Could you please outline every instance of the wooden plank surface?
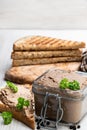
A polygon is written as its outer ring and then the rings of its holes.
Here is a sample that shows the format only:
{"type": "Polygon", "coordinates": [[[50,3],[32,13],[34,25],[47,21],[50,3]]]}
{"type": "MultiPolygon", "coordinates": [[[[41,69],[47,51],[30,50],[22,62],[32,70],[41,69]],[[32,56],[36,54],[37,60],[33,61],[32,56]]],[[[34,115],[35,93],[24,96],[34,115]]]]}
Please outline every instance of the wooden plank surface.
{"type": "MultiPolygon", "coordinates": [[[[31,35],[42,35],[55,37],[59,38],[68,39],[74,40],[83,41],[87,42],[87,31],[85,30],[81,31],[83,30],[78,30],[72,31],[74,30],[68,30],[54,31],[50,31],[46,30],[42,31],[38,30],[0,30],[0,85],[1,87],[5,85],[6,84],[4,80],[4,75],[7,69],[9,69],[11,66],[11,61],[10,57],[12,49],[13,43],[15,41],[19,38],[24,36],[31,35]]],[[[28,127],[22,123],[18,122],[17,120],[13,120],[11,124],[7,126],[3,125],[3,121],[1,117],[0,118],[0,130],[30,130],[29,127],[28,127]]],[[[87,130],[87,116],[82,120],[81,125],[81,129],[79,130],[87,130]]],[[[63,126],[59,126],[59,130],[68,130],[68,128],[63,126]]]]}

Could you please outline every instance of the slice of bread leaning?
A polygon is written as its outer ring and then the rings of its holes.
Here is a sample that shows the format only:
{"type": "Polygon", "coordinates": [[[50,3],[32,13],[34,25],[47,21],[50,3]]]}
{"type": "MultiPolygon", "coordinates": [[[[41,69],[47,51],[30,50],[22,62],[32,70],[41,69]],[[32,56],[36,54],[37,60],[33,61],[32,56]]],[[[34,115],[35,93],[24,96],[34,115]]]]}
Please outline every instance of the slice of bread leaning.
{"type": "Polygon", "coordinates": [[[17,93],[13,93],[11,89],[10,88],[6,86],[6,87],[1,89],[0,92],[0,112],[7,111],[13,112],[12,113],[14,118],[24,123],[28,126],[33,129],[35,129],[34,113],[33,102],[32,86],[27,84],[28,85],[15,85],[18,87],[18,91],[17,93]],[[28,108],[27,106],[24,106],[22,110],[18,110],[16,106],[18,102],[18,100],[16,100],[20,97],[23,97],[24,99],[29,100],[29,104],[28,108]]]}

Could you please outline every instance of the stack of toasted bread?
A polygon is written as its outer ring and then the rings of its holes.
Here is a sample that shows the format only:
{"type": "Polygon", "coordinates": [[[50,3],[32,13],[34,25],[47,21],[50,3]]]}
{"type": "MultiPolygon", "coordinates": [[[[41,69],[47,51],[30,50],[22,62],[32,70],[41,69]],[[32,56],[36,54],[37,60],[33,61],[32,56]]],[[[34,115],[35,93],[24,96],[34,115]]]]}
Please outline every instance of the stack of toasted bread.
{"type": "Polygon", "coordinates": [[[30,36],[32,37],[27,37],[20,39],[14,43],[12,55],[11,58],[12,56],[13,61],[12,65],[15,66],[30,65],[45,64],[49,64],[63,62],[76,62],[74,61],[78,62],[81,61],[81,57],[82,53],[81,48],[83,48],[85,47],[85,43],[83,42],[71,41],[58,39],[56,38],[47,37],[43,36],[30,36]]]}
{"type": "Polygon", "coordinates": [[[85,43],[83,42],[72,41],[64,40],[42,36],[32,36],[30,37],[25,37],[18,40],[14,43],[13,47],[13,51],[11,55],[12,61],[13,59],[12,65],[13,67],[9,70],[7,71],[5,75],[5,79],[8,80],[18,83],[24,84],[27,83],[31,84],[36,78],[49,69],[55,67],[59,69],[75,71],[76,70],[78,70],[81,63],[82,53],[82,48],[86,47],[85,46],[85,43]]]}

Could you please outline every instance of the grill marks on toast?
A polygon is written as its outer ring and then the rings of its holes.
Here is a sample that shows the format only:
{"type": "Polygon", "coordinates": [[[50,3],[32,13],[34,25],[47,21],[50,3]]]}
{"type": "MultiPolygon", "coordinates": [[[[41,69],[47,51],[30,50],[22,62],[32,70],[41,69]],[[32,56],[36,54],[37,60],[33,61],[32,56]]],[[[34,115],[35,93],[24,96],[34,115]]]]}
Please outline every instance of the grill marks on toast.
{"type": "Polygon", "coordinates": [[[12,48],[15,50],[52,50],[67,49],[74,49],[83,48],[85,47],[85,43],[84,42],[80,42],[68,40],[64,40],[55,38],[47,37],[43,36],[45,37],[41,36],[32,36],[31,38],[29,37],[28,39],[28,37],[20,39],[14,43],[14,47],[12,48]]]}

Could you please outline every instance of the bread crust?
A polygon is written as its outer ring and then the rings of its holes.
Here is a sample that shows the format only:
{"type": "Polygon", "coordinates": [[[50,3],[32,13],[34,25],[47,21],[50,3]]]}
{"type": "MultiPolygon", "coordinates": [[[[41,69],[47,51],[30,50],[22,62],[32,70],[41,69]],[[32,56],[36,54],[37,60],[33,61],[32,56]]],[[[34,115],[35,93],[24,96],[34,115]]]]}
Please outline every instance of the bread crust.
{"type": "Polygon", "coordinates": [[[23,59],[17,60],[13,60],[12,65],[13,67],[18,66],[28,65],[32,65],[45,64],[49,64],[63,62],[70,62],[71,61],[76,62],[74,61],[79,62],[80,62],[82,58],[81,57],[80,55],[79,57],[77,56],[73,57],[63,57],[49,58],[44,58],[30,59],[23,59]]]}
{"type": "Polygon", "coordinates": [[[35,65],[27,66],[13,67],[6,72],[5,75],[5,79],[8,80],[18,83],[22,84],[29,83],[31,84],[35,79],[41,75],[46,71],[49,69],[54,68],[62,69],[65,70],[69,70],[74,71],[78,70],[81,63],[82,62],[66,62],[62,63],[53,64],[41,65],[35,65]]]}
{"type": "Polygon", "coordinates": [[[21,59],[25,59],[40,58],[44,58],[53,57],[51,58],[56,57],[63,57],[70,56],[68,57],[81,56],[82,55],[82,51],[79,49],[75,49],[77,50],[64,50],[60,51],[62,50],[56,51],[16,51],[12,52],[11,57],[11,58],[16,60],[21,59]]]}
{"type": "Polygon", "coordinates": [[[49,50],[53,50],[68,49],[74,49],[83,48],[85,47],[85,43],[84,42],[80,42],[68,40],[65,40],[54,38],[43,36],[30,36],[32,37],[28,36],[30,37],[24,37],[16,41],[13,46],[13,50],[17,51],[21,50],[20,51],[24,50],[33,51],[31,50],[39,51],[43,50],[45,51],[49,50]]]}
{"type": "Polygon", "coordinates": [[[18,111],[16,111],[13,109],[11,109],[11,108],[0,101],[0,112],[9,111],[13,114],[13,117],[19,121],[23,122],[25,124],[34,130],[35,128],[35,124],[33,114],[31,114],[29,118],[22,115],[22,113],[18,111]]]}

